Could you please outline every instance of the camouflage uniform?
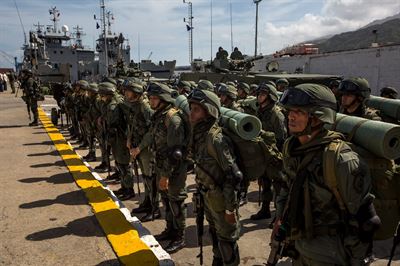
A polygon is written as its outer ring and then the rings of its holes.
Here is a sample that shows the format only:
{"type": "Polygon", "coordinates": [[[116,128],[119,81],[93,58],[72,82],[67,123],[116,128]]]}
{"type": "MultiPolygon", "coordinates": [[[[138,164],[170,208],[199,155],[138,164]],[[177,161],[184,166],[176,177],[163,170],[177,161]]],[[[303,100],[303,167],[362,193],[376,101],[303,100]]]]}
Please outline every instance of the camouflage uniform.
{"type": "Polygon", "coordinates": [[[186,122],[182,119],[183,115],[173,107],[174,100],[171,96],[172,90],[166,85],[158,83],[150,83],[147,93],[149,97],[156,96],[160,98],[162,106],[157,107],[152,117],[150,130],[152,139],[151,144],[151,150],[155,159],[155,172],[158,185],[161,178],[167,178],[169,181],[167,190],[160,191],[162,201],[165,208],[166,229],[159,235],[155,237],[160,240],[170,239],[171,241],[165,249],[168,252],[174,252],[184,246],[184,232],[186,224],[186,206],[183,201],[187,198],[186,186],[187,170],[188,163],[186,159],[187,147],[190,136],[190,129],[186,122]]]}
{"type": "Polygon", "coordinates": [[[242,112],[244,111],[242,109],[236,101],[237,99],[237,91],[235,87],[231,85],[221,85],[218,90],[220,97],[225,95],[228,99],[226,99],[224,103],[221,100],[222,107],[228,108],[235,111],[242,112]]]}
{"type": "Polygon", "coordinates": [[[240,226],[238,212],[239,205],[237,195],[237,185],[233,176],[237,174],[237,166],[235,162],[235,158],[230,140],[224,136],[217,122],[219,115],[219,108],[220,104],[218,98],[214,93],[206,91],[195,90],[193,94],[188,97],[190,103],[202,104],[209,114],[207,119],[197,123],[193,128],[193,135],[191,143],[191,149],[196,166],[195,170],[197,187],[204,199],[204,212],[209,225],[209,231],[212,239],[213,251],[213,265],[239,265],[240,260],[237,242],[240,235],[240,226]],[[211,142],[215,151],[218,157],[214,158],[209,152],[208,144],[211,142]],[[228,213],[235,216],[235,221],[233,224],[226,221],[225,216],[228,213]]]}
{"type": "MultiPolygon", "coordinates": [[[[281,228],[286,228],[290,240],[294,241],[294,247],[299,255],[294,261],[294,265],[365,265],[364,260],[367,254],[368,242],[364,242],[360,237],[364,232],[360,232],[363,223],[356,219],[364,206],[372,206],[373,197],[369,192],[371,184],[368,168],[359,155],[343,142],[335,169],[324,169],[323,160],[323,154],[330,143],[344,139],[341,134],[325,130],[322,123],[318,129],[311,129],[310,122],[304,131],[289,138],[285,143],[283,151],[284,171],[287,177],[287,186],[282,187],[277,208],[277,215],[282,221],[281,228]],[[325,171],[336,171],[337,181],[337,191],[343,202],[346,214],[342,210],[333,190],[326,183],[325,171]],[[311,140],[303,144],[298,140],[299,136],[311,134],[315,130],[320,130],[311,140]]],[[[285,108],[301,108],[324,123],[333,124],[335,120],[336,101],[334,96],[328,88],[314,84],[302,84],[288,90],[288,95],[282,97],[281,102],[285,108]],[[312,100],[303,101],[307,97],[312,100]],[[303,99],[298,101],[296,96],[303,99]]]]}
{"type": "MultiPolygon", "coordinates": [[[[150,161],[153,159],[148,145],[144,139],[148,138],[150,133],[149,133],[151,121],[151,118],[154,112],[150,107],[147,99],[143,94],[143,85],[135,82],[125,82],[123,86],[125,90],[130,90],[140,96],[135,102],[124,101],[128,108],[127,119],[128,125],[127,140],[131,148],[139,147],[140,153],[136,158],[141,170],[145,191],[144,201],[140,204],[139,208],[133,210],[132,213],[139,212],[146,212],[149,214],[153,215],[152,211],[159,212],[159,199],[157,190],[154,191],[154,187],[153,182],[157,181],[152,177],[150,161]],[[155,202],[154,202],[150,199],[155,199],[155,202]],[[152,206],[153,203],[156,206],[152,206]]],[[[150,219],[140,219],[143,221],[147,221],[154,217],[148,217],[150,219]]]]}
{"type": "Polygon", "coordinates": [[[38,106],[39,90],[39,86],[38,84],[32,76],[32,72],[30,70],[26,70],[24,71],[25,75],[24,78],[22,82],[21,86],[24,92],[22,97],[26,103],[28,108],[28,113],[30,107],[30,111],[33,113],[33,121],[28,125],[33,126],[38,125],[38,109],[37,111],[38,106]]]}
{"type": "Polygon", "coordinates": [[[126,146],[127,141],[126,136],[126,122],[122,113],[121,106],[122,104],[121,97],[117,95],[114,84],[108,83],[109,82],[99,83],[99,94],[105,95],[109,95],[110,97],[102,113],[102,120],[104,124],[103,129],[104,127],[108,135],[108,139],[118,172],[121,178],[121,189],[115,192],[121,200],[126,200],[135,196],[133,188],[133,178],[129,168],[130,156],[128,148],[126,146]]]}
{"type": "Polygon", "coordinates": [[[87,136],[87,140],[89,148],[89,153],[83,158],[89,162],[96,161],[96,140],[95,142],[97,127],[96,122],[98,110],[96,108],[96,102],[99,101],[97,84],[93,83],[94,84],[89,84],[89,87],[87,89],[88,94],[87,99],[88,108],[87,112],[83,114],[83,120],[86,128],[87,136]]]}

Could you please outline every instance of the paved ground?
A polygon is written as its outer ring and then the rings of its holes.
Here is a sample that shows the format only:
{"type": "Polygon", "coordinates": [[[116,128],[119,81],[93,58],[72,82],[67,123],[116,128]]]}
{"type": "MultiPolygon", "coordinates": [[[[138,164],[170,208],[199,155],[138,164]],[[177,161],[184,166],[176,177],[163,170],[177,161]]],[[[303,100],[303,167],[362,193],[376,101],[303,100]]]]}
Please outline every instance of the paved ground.
{"type": "MultiPolygon", "coordinates": [[[[42,127],[29,128],[25,126],[28,122],[23,102],[7,94],[0,94],[0,169],[1,173],[0,194],[1,203],[0,208],[0,264],[9,265],[109,265],[118,264],[114,254],[91,211],[83,194],[79,191],[42,127]]],[[[257,199],[258,195],[257,188],[253,183],[249,196],[250,202],[240,210],[242,225],[242,236],[239,242],[241,257],[241,265],[264,265],[269,249],[270,229],[266,229],[270,220],[255,222],[249,220],[250,215],[258,210],[257,199]]],[[[188,247],[172,255],[176,265],[198,265],[195,220],[191,200],[191,196],[194,189],[193,176],[189,176],[188,181],[189,197],[187,201],[188,213],[186,236],[188,247]]],[[[374,265],[386,265],[391,243],[391,240],[384,242],[375,242],[376,256],[383,259],[374,263],[374,265]]],[[[210,265],[212,257],[210,240],[205,225],[204,250],[204,265],[210,265]]],[[[164,228],[164,220],[157,220],[143,224],[154,234],[159,234],[164,228]]],[[[139,201],[138,195],[134,200],[123,202],[129,210],[136,207],[139,201]]],[[[48,113],[54,101],[46,98],[44,109],[48,113]]],[[[65,127],[59,127],[61,132],[69,139],[69,134],[65,127]]],[[[119,184],[108,184],[112,189],[119,189],[119,184]]],[[[76,149],[79,154],[86,155],[88,151],[76,149]]],[[[396,258],[399,265],[400,249],[396,258]]],[[[282,262],[278,265],[291,265],[287,262],[282,262]]],[[[94,168],[99,162],[91,163],[94,168]]],[[[78,146],[71,141],[72,146],[78,146]]],[[[144,186],[140,183],[142,192],[144,186]]],[[[107,174],[100,174],[105,178],[107,174]]]]}

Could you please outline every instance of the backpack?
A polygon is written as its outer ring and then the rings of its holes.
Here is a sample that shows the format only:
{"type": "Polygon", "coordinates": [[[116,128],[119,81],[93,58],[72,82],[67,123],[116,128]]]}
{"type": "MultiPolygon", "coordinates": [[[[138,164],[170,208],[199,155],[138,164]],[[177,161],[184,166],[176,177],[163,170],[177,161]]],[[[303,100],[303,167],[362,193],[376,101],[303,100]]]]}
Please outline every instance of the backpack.
{"type": "MultiPolygon", "coordinates": [[[[382,225],[375,233],[374,238],[376,240],[383,240],[393,237],[397,225],[400,218],[400,175],[398,170],[394,169],[393,161],[380,157],[378,157],[365,149],[352,143],[345,143],[350,146],[352,150],[359,154],[366,162],[369,167],[372,183],[371,193],[375,195],[374,205],[378,216],[380,217],[382,225]]],[[[340,141],[332,141],[325,150],[323,157],[323,166],[325,183],[333,193],[338,203],[341,210],[345,210],[344,204],[337,188],[337,180],[336,171],[330,171],[327,169],[336,169],[336,164],[340,149],[344,141],[338,140],[340,141]]]]}
{"type": "Polygon", "coordinates": [[[259,136],[251,140],[245,140],[226,127],[222,127],[208,133],[207,138],[207,148],[208,152],[213,158],[217,158],[217,153],[213,144],[213,140],[217,134],[221,133],[231,141],[233,145],[233,149],[239,169],[242,171],[244,179],[248,181],[254,181],[266,174],[271,179],[279,178],[282,167],[282,155],[275,145],[275,138],[274,133],[270,132],[262,131],[259,136]]]}

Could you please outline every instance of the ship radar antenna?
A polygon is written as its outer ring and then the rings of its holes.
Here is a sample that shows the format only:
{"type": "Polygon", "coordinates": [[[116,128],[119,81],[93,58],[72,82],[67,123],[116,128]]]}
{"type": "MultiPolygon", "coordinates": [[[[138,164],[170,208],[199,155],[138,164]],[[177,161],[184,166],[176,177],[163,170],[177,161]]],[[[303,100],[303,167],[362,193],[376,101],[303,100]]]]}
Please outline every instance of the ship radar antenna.
{"type": "Polygon", "coordinates": [[[55,7],[49,9],[49,13],[51,16],[51,21],[53,21],[53,32],[56,33],[58,29],[58,27],[57,23],[59,20],[60,14],[59,10],[55,7]]]}

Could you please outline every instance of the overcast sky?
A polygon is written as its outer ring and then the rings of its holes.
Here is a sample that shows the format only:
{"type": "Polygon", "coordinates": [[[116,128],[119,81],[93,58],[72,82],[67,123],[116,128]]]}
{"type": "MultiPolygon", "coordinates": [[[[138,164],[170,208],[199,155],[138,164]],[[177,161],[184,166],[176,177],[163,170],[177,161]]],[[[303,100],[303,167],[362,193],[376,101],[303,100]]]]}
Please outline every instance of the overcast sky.
{"type": "MultiPolygon", "coordinates": [[[[292,44],[324,36],[357,29],[372,21],[396,14],[400,12],[400,0],[263,0],[259,5],[259,28],[258,51],[265,55],[292,44]]],[[[138,36],[140,36],[140,55],[143,60],[152,52],[151,60],[155,61],[176,59],[178,65],[189,65],[188,42],[188,33],[183,19],[187,14],[187,5],[181,0],[106,0],[106,6],[114,15],[115,19],[112,28],[113,32],[123,32],[130,42],[131,48],[131,58],[138,62],[138,36]]],[[[24,40],[15,5],[17,3],[26,32],[34,28],[33,23],[51,24],[48,8],[55,5],[61,12],[60,25],[66,24],[71,29],[78,24],[85,30],[84,45],[91,48],[100,31],[96,29],[93,14],[99,15],[99,0],[0,0],[0,67],[11,67],[11,57],[17,56],[20,61],[22,53],[20,49],[24,40]]],[[[232,8],[233,34],[233,45],[238,47],[245,54],[254,55],[255,5],[252,0],[192,0],[193,12],[194,58],[211,59],[210,9],[212,1],[213,35],[212,56],[220,46],[231,52],[230,4],[232,8]]]]}

